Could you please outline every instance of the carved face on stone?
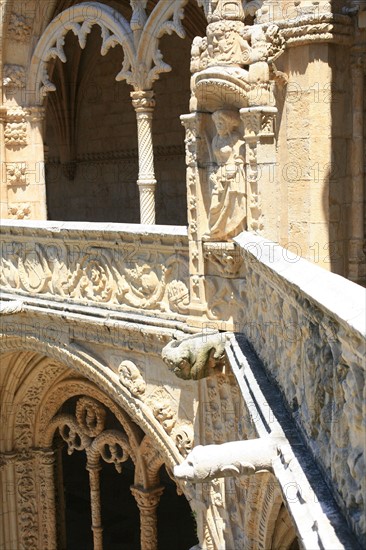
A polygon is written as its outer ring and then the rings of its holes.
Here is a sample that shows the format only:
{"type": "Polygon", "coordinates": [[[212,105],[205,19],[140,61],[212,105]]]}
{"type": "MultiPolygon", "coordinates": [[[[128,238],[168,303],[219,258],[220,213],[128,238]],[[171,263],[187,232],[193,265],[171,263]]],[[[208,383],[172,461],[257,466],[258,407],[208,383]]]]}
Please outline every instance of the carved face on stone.
{"type": "Polygon", "coordinates": [[[237,114],[233,111],[225,110],[220,110],[222,111],[217,111],[213,113],[212,118],[215,124],[216,129],[219,136],[223,137],[228,135],[233,132],[235,128],[239,127],[239,119],[237,114]]]}

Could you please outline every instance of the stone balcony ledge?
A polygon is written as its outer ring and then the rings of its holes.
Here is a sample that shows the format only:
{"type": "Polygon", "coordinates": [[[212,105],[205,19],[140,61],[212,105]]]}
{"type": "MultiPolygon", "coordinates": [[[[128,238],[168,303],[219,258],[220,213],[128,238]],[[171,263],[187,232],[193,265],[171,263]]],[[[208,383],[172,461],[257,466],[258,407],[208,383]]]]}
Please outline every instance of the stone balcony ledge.
{"type": "Polygon", "coordinates": [[[84,305],[118,311],[134,311],[159,313],[162,318],[179,318],[188,311],[189,301],[188,246],[187,229],[182,227],[103,223],[43,221],[28,221],[16,222],[4,220],[1,225],[2,247],[0,286],[3,293],[10,293],[49,301],[84,305]]]}

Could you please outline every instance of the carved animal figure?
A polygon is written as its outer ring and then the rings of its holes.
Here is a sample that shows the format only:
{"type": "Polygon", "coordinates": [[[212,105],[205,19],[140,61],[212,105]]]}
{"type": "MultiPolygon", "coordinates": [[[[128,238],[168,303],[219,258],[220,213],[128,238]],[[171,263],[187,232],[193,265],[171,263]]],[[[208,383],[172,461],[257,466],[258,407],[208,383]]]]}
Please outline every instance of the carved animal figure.
{"type": "Polygon", "coordinates": [[[208,334],[202,333],[201,334],[190,336],[179,341],[174,340],[162,349],[162,358],[169,368],[178,377],[186,380],[191,379],[196,380],[204,378],[221,372],[226,363],[225,348],[227,337],[221,333],[208,334]]]}
{"type": "Polygon", "coordinates": [[[279,442],[270,437],[266,437],[252,440],[230,442],[219,445],[196,446],[188,455],[184,461],[179,465],[174,467],[174,474],[176,478],[194,482],[203,482],[221,477],[225,477],[247,475],[251,475],[256,473],[272,471],[272,460],[276,457],[277,451],[277,446],[279,442]]]}

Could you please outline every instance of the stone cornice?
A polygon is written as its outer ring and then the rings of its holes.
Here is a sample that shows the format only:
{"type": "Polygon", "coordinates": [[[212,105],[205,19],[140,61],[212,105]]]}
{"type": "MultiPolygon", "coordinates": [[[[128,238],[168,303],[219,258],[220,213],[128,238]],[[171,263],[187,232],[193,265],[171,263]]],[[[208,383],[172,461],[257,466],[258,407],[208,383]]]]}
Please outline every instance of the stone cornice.
{"type": "Polygon", "coordinates": [[[286,42],[286,48],[308,44],[314,42],[328,42],[344,44],[351,44],[354,36],[354,27],[351,16],[329,13],[310,14],[304,14],[291,19],[284,19],[265,22],[261,21],[262,26],[267,26],[273,24],[277,25],[280,30],[280,33],[286,42]]]}

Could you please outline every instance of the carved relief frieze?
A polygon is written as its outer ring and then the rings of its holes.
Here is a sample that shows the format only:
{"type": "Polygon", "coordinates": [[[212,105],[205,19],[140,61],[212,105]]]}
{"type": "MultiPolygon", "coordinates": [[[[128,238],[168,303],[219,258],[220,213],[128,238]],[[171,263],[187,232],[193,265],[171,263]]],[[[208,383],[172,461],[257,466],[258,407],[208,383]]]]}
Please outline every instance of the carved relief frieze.
{"type": "Polygon", "coordinates": [[[11,39],[21,42],[27,42],[31,36],[32,26],[32,20],[28,17],[13,12],[11,13],[8,25],[7,30],[11,39]]]}
{"type": "Polygon", "coordinates": [[[3,87],[11,89],[17,89],[25,87],[25,70],[24,66],[13,64],[5,64],[3,70],[3,87]]]}
{"type": "Polygon", "coordinates": [[[224,280],[219,277],[206,277],[205,285],[208,308],[207,314],[210,319],[214,320],[229,321],[234,318],[239,322],[244,316],[244,308],[243,297],[245,294],[246,279],[240,280],[240,285],[236,284],[235,279],[228,278],[224,280]]]}
{"type": "Polygon", "coordinates": [[[204,256],[208,261],[214,265],[217,271],[221,276],[229,278],[237,277],[239,274],[243,265],[243,257],[239,247],[235,243],[213,242],[204,242],[204,256]]]}
{"type": "Polygon", "coordinates": [[[23,162],[7,162],[6,165],[6,182],[9,187],[24,187],[28,184],[27,177],[27,163],[23,162]]]}
{"type": "Polygon", "coordinates": [[[26,118],[28,115],[28,110],[24,110],[20,108],[15,108],[11,109],[8,109],[5,117],[5,121],[4,138],[5,144],[9,149],[13,149],[17,150],[27,145],[27,125],[26,118]]]}
{"type": "MultiPolygon", "coordinates": [[[[2,269],[0,279],[2,285],[24,291],[42,293],[53,293],[80,302],[90,301],[106,304],[181,314],[187,312],[190,300],[188,285],[188,260],[181,249],[174,250],[174,246],[166,249],[163,243],[155,243],[144,251],[136,239],[121,249],[100,246],[68,245],[60,241],[22,244],[15,242],[10,242],[6,253],[2,258],[2,269]]],[[[30,217],[30,205],[15,204],[9,206],[9,215],[18,219],[30,217]]]]}
{"type": "Polygon", "coordinates": [[[246,174],[248,190],[248,195],[247,199],[248,203],[247,209],[248,221],[248,230],[259,233],[264,229],[264,220],[262,212],[262,204],[260,184],[259,180],[258,151],[264,138],[271,138],[273,141],[274,133],[274,121],[276,113],[276,108],[270,107],[251,107],[240,109],[240,115],[244,125],[244,138],[246,145],[246,174]]]}
{"type": "MultiPolygon", "coordinates": [[[[285,42],[277,25],[272,24],[265,27],[260,25],[246,26],[242,21],[221,19],[208,25],[206,31],[206,37],[196,37],[193,42],[191,56],[191,71],[194,73],[205,70],[209,67],[231,65],[243,68],[255,63],[261,62],[272,63],[284,52],[285,42]]],[[[248,71],[246,73],[248,79],[248,71]]]]}
{"type": "Polygon", "coordinates": [[[120,364],[118,368],[119,378],[120,383],[128,389],[134,397],[139,398],[145,393],[146,387],[146,383],[137,366],[131,361],[125,360],[120,364]]]}
{"type": "Polygon", "coordinates": [[[21,548],[32,550],[39,550],[38,529],[37,491],[33,461],[22,461],[17,463],[15,469],[17,488],[16,492],[18,515],[18,535],[21,548]]]}
{"type": "Polygon", "coordinates": [[[13,204],[9,204],[8,208],[8,212],[9,218],[22,220],[23,219],[29,219],[31,215],[31,207],[30,203],[15,203],[13,204]]]}

